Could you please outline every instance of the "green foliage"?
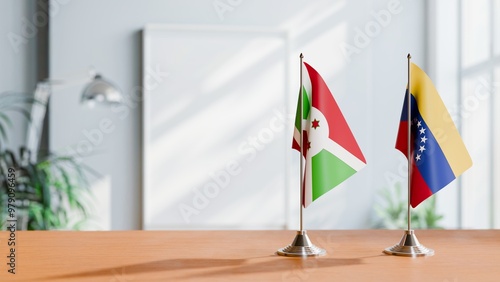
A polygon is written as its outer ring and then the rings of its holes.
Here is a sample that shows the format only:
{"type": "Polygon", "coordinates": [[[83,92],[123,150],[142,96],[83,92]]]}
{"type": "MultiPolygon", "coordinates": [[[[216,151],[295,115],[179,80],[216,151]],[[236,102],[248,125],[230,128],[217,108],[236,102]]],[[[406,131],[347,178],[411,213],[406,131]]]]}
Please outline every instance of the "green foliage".
{"type": "MultiPolygon", "coordinates": [[[[403,197],[401,183],[397,182],[395,185],[394,189],[385,189],[381,191],[379,202],[376,203],[375,210],[378,219],[375,227],[379,228],[396,229],[407,229],[407,203],[406,192],[403,197]]],[[[412,228],[419,229],[441,229],[440,221],[443,219],[443,215],[438,214],[436,210],[436,200],[435,196],[432,196],[415,208],[411,210],[411,220],[412,228]]]]}
{"type": "Polygon", "coordinates": [[[4,204],[7,197],[7,168],[14,168],[16,172],[16,189],[15,198],[18,211],[25,210],[28,215],[27,230],[34,230],[65,229],[77,218],[87,218],[88,214],[83,200],[89,192],[86,176],[81,165],[77,163],[73,157],[52,155],[36,163],[29,161],[29,152],[22,147],[18,158],[13,152],[6,150],[0,153],[0,194],[4,204]]]}
{"type": "Polygon", "coordinates": [[[30,230],[71,229],[78,228],[88,217],[86,200],[91,196],[86,174],[91,169],[82,164],[77,162],[73,156],[49,155],[36,162],[32,162],[31,152],[23,147],[19,148],[18,154],[6,148],[2,145],[8,137],[7,131],[13,124],[6,112],[10,111],[19,113],[29,120],[31,114],[26,108],[34,102],[34,100],[20,95],[7,93],[0,95],[0,192],[1,208],[0,212],[2,227],[7,216],[5,210],[8,194],[8,169],[12,167],[15,171],[16,189],[15,195],[16,215],[26,214],[28,224],[24,227],[30,230]]]}

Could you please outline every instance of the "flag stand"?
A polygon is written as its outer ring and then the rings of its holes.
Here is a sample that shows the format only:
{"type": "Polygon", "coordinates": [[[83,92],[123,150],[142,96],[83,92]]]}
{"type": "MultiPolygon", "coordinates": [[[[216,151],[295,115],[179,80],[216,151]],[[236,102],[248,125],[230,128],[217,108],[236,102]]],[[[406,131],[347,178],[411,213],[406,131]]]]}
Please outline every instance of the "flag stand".
{"type": "Polygon", "coordinates": [[[411,55],[409,54],[407,55],[408,63],[408,82],[407,103],[408,125],[408,151],[407,155],[408,161],[408,192],[407,217],[408,227],[399,243],[391,247],[386,248],[383,252],[390,255],[405,256],[411,257],[430,256],[434,255],[434,250],[427,248],[421,244],[419,242],[414,232],[411,228],[410,199],[411,191],[411,166],[412,162],[411,137],[411,126],[412,122],[411,115],[411,99],[410,76],[410,65],[411,55]]]}
{"type": "Polygon", "coordinates": [[[326,251],[314,245],[310,240],[305,230],[297,231],[297,235],[295,237],[294,241],[289,245],[285,247],[278,250],[276,254],[283,256],[301,257],[316,256],[321,256],[326,254],[326,251]]]}
{"type": "Polygon", "coordinates": [[[399,243],[391,247],[386,248],[383,252],[390,255],[404,256],[411,257],[430,256],[434,255],[434,250],[427,248],[421,244],[419,242],[415,234],[414,235],[414,230],[405,230],[405,233],[399,243]]]}
{"type": "MultiPolygon", "coordinates": [[[[310,240],[307,234],[307,231],[303,229],[303,182],[303,170],[304,172],[303,163],[303,135],[302,125],[301,123],[300,134],[300,148],[301,152],[300,161],[300,185],[301,189],[300,198],[300,229],[297,233],[293,242],[289,245],[285,247],[278,250],[276,254],[283,256],[301,257],[316,256],[321,256],[326,254],[326,251],[314,245],[310,240]]],[[[301,52],[300,57],[300,89],[299,94],[300,114],[301,120],[303,115],[303,84],[302,77],[303,59],[303,55],[301,52]]]]}

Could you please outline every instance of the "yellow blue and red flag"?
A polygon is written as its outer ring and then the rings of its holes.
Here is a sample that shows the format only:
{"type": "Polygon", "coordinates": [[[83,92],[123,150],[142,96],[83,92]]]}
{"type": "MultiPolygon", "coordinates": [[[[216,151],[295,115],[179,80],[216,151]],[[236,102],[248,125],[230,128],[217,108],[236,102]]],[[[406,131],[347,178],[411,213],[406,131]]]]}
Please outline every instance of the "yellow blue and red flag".
{"type": "MultiPolygon", "coordinates": [[[[410,69],[411,117],[411,159],[410,163],[411,169],[410,203],[412,207],[416,207],[423,201],[447,185],[472,166],[472,161],[455,125],[431,80],[416,64],[411,63],[410,69]]],[[[408,113],[407,100],[408,90],[407,88],[395,147],[407,156],[408,152],[408,113]]]]}

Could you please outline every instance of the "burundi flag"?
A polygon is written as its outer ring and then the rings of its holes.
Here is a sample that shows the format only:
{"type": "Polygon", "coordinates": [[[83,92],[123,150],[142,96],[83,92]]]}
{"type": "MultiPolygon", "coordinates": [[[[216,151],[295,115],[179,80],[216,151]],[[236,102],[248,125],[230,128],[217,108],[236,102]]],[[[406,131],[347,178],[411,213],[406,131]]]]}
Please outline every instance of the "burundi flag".
{"type": "Polygon", "coordinates": [[[352,133],[333,96],[322,78],[315,69],[304,62],[302,88],[303,106],[302,117],[300,117],[300,94],[296,115],[294,135],[292,147],[300,152],[300,130],[302,129],[303,148],[302,153],[305,160],[304,182],[302,188],[303,204],[305,208],[315,200],[347,179],[366,165],[365,159],[352,133]]]}
{"type": "MultiPolygon", "coordinates": [[[[458,132],[443,102],[429,77],[416,65],[411,63],[410,67],[411,119],[411,148],[410,203],[412,207],[416,207],[423,201],[450,183],[466,170],[472,166],[472,161],[458,132]]],[[[408,92],[407,88],[395,147],[406,156],[408,155],[408,109],[407,104],[408,92]]]]}

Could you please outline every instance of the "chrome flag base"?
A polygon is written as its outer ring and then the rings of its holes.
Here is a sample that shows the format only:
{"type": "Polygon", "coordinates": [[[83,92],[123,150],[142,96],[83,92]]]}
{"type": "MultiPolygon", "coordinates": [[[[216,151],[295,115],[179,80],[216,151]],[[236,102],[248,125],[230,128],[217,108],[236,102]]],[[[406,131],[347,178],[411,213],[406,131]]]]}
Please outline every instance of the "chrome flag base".
{"type": "Polygon", "coordinates": [[[299,257],[318,256],[322,256],[326,254],[325,250],[318,247],[313,244],[312,243],[307,235],[306,230],[297,231],[297,235],[292,243],[286,247],[282,248],[277,251],[277,254],[283,256],[299,257]]]}
{"type": "Polygon", "coordinates": [[[390,255],[405,256],[411,257],[430,256],[434,256],[434,250],[427,248],[421,244],[419,242],[415,234],[414,235],[414,230],[405,230],[405,233],[402,238],[399,244],[393,246],[385,249],[383,252],[390,255]]]}

